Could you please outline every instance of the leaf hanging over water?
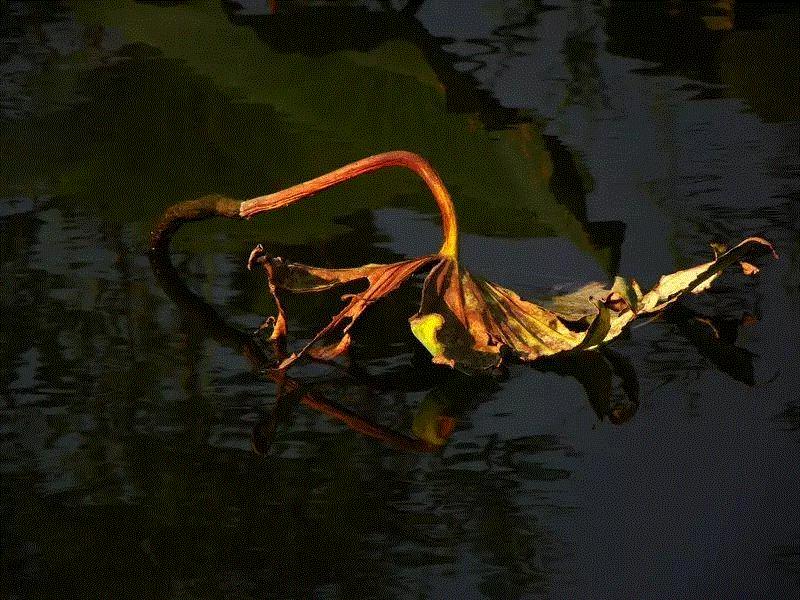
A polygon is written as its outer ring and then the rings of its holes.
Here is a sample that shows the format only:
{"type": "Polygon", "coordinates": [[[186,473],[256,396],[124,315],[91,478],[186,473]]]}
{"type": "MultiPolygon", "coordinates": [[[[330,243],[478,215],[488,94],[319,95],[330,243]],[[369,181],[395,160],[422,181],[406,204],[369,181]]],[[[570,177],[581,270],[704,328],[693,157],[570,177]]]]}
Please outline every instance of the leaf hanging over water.
{"type": "Polygon", "coordinates": [[[640,315],[659,312],[684,294],[704,292],[726,267],[739,263],[745,275],[755,275],[759,269],[743,258],[766,254],[777,255],[769,242],[759,237],[747,238],[729,250],[718,244],[712,245],[714,260],[661,277],[657,285],[644,295],[636,280],[617,277],[610,288],[593,282],[570,294],[550,298],[545,307],[522,299],[513,291],[475,276],[459,264],[457,220],[452,200],[440,177],[429,163],[416,154],[400,151],[373,155],[292,187],[239,203],[226,198],[224,203],[206,200],[182,202],[168,209],[152,233],[151,244],[152,252],[162,252],[180,223],[215,215],[248,219],[260,213],[282,208],[347,180],[386,167],[405,167],[417,173],[428,185],[442,216],[443,240],[439,252],[391,264],[372,264],[346,269],[327,269],[292,263],[266,256],[260,245],[249,256],[248,267],[260,262],[267,274],[270,291],[275,298],[278,313],[264,324],[273,326],[271,338],[282,347],[288,329],[279,291],[314,293],[359,280],[367,281],[366,290],[341,297],[348,304],[300,350],[282,361],[279,368],[284,370],[305,354],[319,360],[331,360],[344,354],[350,346],[350,330],[356,321],[371,304],[391,293],[424,267],[433,266],[424,283],[420,308],[410,320],[412,332],[433,356],[433,362],[472,371],[497,367],[506,359],[528,362],[561,352],[592,349],[617,337],[626,325],[640,315]]]}
{"type": "Polygon", "coordinates": [[[286,322],[278,294],[278,289],[301,293],[319,292],[350,282],[365,280],[368,284],[367,288],[360,292],[343,296],[342,300],[347,302],[346,306],[298,352],[291,355],[281,363],[280,368],[286,368],[306,353],[317,359],[331,360],[346,352],[350,344],[350,330],[354,323],[370,305],[395,290],[424,266],[441,259],[437,254],[391,264],[370,264],[350,269],[326,269],[294,263],[285,263],[281,258],[259,257],[256,261],[263,265],[269,279],[271,292],[275,298],[279,313],[276,322],[286,322]],[[340,336],[336,342],[325,344],[318,343],[338,332],[340,336]]]}
{"type": "Polygon", "coordinates": [[[515,292],[474,276],[454,261],[446,260],[435,266],[425,283],[420,311],[410,321],[413,332],[433,356],[434,362],[468,369],[483,369],[497,366],[506,357],[527,361],[569,350],[591,349],[618,336],[626,325],[639,315],[659,312],[685,293],[699,293],[706,290],[725,268],[739,262],[747,276],[758,270],[742,260],[746,256],[770,253],[777,258],[771,244],[762,238],[751,237],[709,262],[662,277],[653,289],[643,295],[635,280],[616,279],[611,290],[594,282],[571,294],[550,299],[551,310],[521,299],[515,292]]]}
{"type": "Polygon", "coordinates": [[[530,361],[544,355],[575,348],[585,337],[568,329],[555,314],[520,298],[515,292],[473,276],[454,260],[446,260],[439,263],[431,272],[425,282],[420,310],[410,321],[413,333],[433,355],[434,362],[473,369],[484,369],[499,365],[505,352],[512,352],[516,358],[530,361]]]}

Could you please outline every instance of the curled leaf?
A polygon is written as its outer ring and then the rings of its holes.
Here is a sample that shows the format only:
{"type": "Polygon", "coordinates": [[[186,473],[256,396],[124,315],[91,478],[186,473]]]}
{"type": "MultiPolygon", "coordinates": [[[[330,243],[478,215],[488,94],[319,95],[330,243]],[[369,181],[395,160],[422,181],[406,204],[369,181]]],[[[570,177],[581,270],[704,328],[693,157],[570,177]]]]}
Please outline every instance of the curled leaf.
{"type": "Polygon", "coordinates": [[[306,353],[319,360],[331,360],[345,353],[350,345],[350,329],[363,312],[372,304],[395,290],[425,265],[440,260],[439,255],[430,255],[391,264],[371,264],[360,267],[344,269],[326,269],[294,263],[286,263],[279,258],[260,257],[257,262],[262,263],[269,280],[270,290],[275,298],[279,313],[277,319],[280,323],[283,316],[278,290],[303,293],[323,291],[350,282],[365,280],[368,285],[363,291],[341,297],[348,304],[298,352],[291,355],[281,363],[280,368],[286,368],[306,353]],[[327,344],[323,343],[328,337],[335,337],[336,332],[340,336],[338,340],[327,344]]]}
{"type": "MultiPolygon", "coordinates": [[[[642,298],[640,304],[642,313],[651,313],[662,309],[679,298],[683,294],[688,292],[696,294],[707,290],[713,282],[725,268],[737,263],[742,263],[743,257],[770,254],[777,260],[778,255],[768,241],[758,237],[751,237],[744,240],[729,250],[719,255],[712,261],[668,275],[662,276],[656,286],[642,298]]],[[[759,269],[743,268],[745,275],[754,275],[759,269]]]]}
{"type": "Polygon", "coordinates": [[[534,360],[538,357],[574,348],[580,344],[586,335],[571,331],[555,314],[541,307],[521,299],[515,292],[474,276],[453,260],[443,260],[433,268],[424,285],[420,311],[409,320],[413,333],[433,355],[434,362],[473,369],[485,369],[499,365],[504,355],[510,353],[520,360],[534,360]]]}
{"type": "Polygon", "coordinates": [[[624,308],[628,308],[635,314],[639,311],[639,304],[643,295],[638,283],[635,279],[627,279],[620,276],[616,276],[612,288],[612,293],[607,297],[606,301],[613,304],[612,308],[620,313],[624,308]]]}
{"type": "MultiPolygon", "coordinates": [[[[453,260],[443,260],[433,268],[425,283],[420,311],[410,320],[412,330],[421,343],[432,353],[434,362],[468,369],[482,369],[498,366],[505,356],[526,361],[570,350],[591,349],[618,336],[626,325],[639,315],[659,312],[685,293],[698,293],[707,289],[725,267],[742,261],[745,256],[769,253],[778,258],[767,240],[753,237],[746,240],[709,262],[662,277],[653,289],[643,295],[635,280],[616,279],[611,289],[595,284],[590,284],[571,294],[551,299],[552,310],[524,300],[512,291],[474,276],[453,260]]],[[[744,267],[745,274],[754,274],[757,270],[744,267]]]]}

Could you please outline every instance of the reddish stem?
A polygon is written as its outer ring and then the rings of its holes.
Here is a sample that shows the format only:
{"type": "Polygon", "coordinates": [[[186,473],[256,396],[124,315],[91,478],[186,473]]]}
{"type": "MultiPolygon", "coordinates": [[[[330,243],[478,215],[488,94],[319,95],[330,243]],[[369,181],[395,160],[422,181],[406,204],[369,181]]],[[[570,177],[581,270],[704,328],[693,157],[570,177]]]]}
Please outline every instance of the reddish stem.
{"type": "Polygon", "coordinates": [[[451,197],[439,175],[425,159],[416,154],[405,151],[394,151],[374,155],[347,165],[323,175],[280,191],[241,202],[239,217],[249,218],[259,213],[287,206],[303,198],[356,177],[382,168],[398,166],[411,169],[423,179],[432,193],[441,213],[443,233],[443,242],[438,254],[457,259],[458,239],[456,216],[451,197]]]}
{"type": "Polygon", "coordinates": [[[432,166],[420,156],[406,151],[394,151],[371,156],[347,165],[311,180],[271,194],[240,202],[231,198],[215,195],[177,203],[166,210],[151,233],[150,246],[152,251],[164,251],[174,233],[184,222],[201,220],[216,216],[231,218],[249,218],[259,213],[283,207],[328,188],[363,174],[387,167],[399,166],[411,169],[423,179],[432,193],[439,208],[442,219],[443,242],[438,255],[456,260],[458,248],[458,237],[456,217],[451,197],[443,182],[432,166]]]}

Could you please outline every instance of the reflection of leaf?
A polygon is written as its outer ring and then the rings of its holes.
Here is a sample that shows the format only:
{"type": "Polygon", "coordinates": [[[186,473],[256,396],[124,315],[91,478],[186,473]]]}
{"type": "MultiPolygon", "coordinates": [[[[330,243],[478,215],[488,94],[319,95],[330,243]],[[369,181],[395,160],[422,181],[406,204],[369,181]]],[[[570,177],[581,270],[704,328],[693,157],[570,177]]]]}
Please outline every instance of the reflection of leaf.
{"type": "Polygon", "coordinates": [[[575,353],[564,353],[540,360],[533,365],[536,369],[575,378],[584,388],[587,398],[599,420],[607,419],[613,424],[620,425],[629,421],[639,408],[639,384],[635,370],[627,359],[605,348],[602,352],[594,351],[575,353]]]}
{"type": "Polygon", "coordinates": [[[428,393],[414,414],[412,430],[416,437],[435,446],[443,446],[454,432],[456,424],[456,419],[447,413],[449,406],[440,399],[437,394],[428,393]]]}
{"type": "MultiPolygon", "coordinates": [[[[74,179],[76,164],[65,163],[59,175],[74,183],[69,190],[91,202],[113,190],[137,190],[135,200],[124,206],[137,206],[145,197],[164,201],[215,191],[248,197],[265,184],[278,187],[290,178],[309,176],[360,156],[396,147],[410,148],[434,161],[458,194],[456,201],[464,230],[489,235],[520,236],[562,235],[595,258],[603,269],[610,272],[611,253],[596,247],[585,227],[585,211],[552,194],[554,161],[539,128],[523,123],[504,131],[489,131],[472,115],[450,112],[442,86],[418,46],[403,39],[390,40],[369,52],[334,52],[318,58],[276,51],[249,27],[233,24],[217,2],[184,4],[174,7],[113,1],[76,5],[78,19],[120,30],[127,43],[158,49],[162,58],[146,61],[157,64],[167,63],[185,69],[158,82],[172,93],[176,75],[214,91],[195,105],[189,100],[175,104],[191,110],[173,112],[171,99],[136,79],[127,83],[126,92],[91,107],[100,111],[123,104],[125,118],[137,120],[137,127],[118,127],[144,139],[128,139],[124,147],[112,146],[91,136],[93,129],[105,130],[115,114],[105,114],[98,127],[90,127],[88,145],[81,136],[59,141],[60,147],[78,147],[83,164],[92,164],[86,178],[74,179]],[[179,144],[163,140],[166,126],[172,131],[179,144]],[[164,168],[164,143],[169,143],[169,169],[164,168]],[[203,161],[211,152],[209,163],[221,162],[223,169],[214,169],[203,161]],[[114,156],[113,169],[99,158],[114,156]],[[209,188],[208,173],[221,180],[209,188]],[[489,198],[497,211],[484,211],[489,198]],[[129,148],[149,148],[132,156],[129,148]],[[226,103],[219,96],[245,101],[226,103]],[[138,195],[142,181],[149,189],[138,195]],[[276,140],[269,139],[276,129],[280,134],[276,140]]],[[[335,191],[322,202],[276,214],[262,233],[263,239],[297,243],[327,237],[341,228],[333,222],[347,209],[375,208],[393,202],[427,210],[419,187],[405,177],[360,181],[346,199],[335,191]]],[[[124,72],[128,79],[146,67],[135,63],[124,72]]]]}

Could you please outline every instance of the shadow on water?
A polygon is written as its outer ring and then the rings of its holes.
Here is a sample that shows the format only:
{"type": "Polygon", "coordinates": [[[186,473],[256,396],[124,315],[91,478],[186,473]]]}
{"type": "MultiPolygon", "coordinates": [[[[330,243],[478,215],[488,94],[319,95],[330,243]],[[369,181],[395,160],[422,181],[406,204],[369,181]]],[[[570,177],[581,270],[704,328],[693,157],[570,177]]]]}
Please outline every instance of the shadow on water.
{"type": "MultiPolygon", "coordinates": [[[[263,29],[281,15],[249,18],[247,27],[232,24],[220,10],[194,8],[200,26],[226,34],[205,36],[204,60],[198,62],[194,39],[175,38],[159,12],[170,7],[144,7],[156,12],[129,13],[110,5],[82,7],[88,22],[105,19],[131,31],[135,41],[116,50],[90,70],[72,68],[68,59],[55,58],[69,73],[69,84],[38,78],[32,82],[46,101],[63,109],[20,122],[3,136],[8,148],[29,154],[29,163],[17,172],[15,164],[3,185],[8,190],[37,188],[44,181],[57,181],[55,192],[91,206],[100,198],[126,196],[98,207],[119,222],[155,217],[163,206],[149,199],[193,197],[213,189],[232,196],[254,196],[382,149],[405,148],[420,152],[435,163],[455,191],[463,231],[517,237],[564,235],[578,248],[593,257],[609,276],[615,273],[625,229],[621,222],[591,222],[586,216],[586,195],[592,184],[576,158],[555,137],[542,135],[539,127],[518,111],[503,108],[474,78],[455,69],[443,41],[428,34],[412,16],[349,7],[322,10],[363,26],[370,52],[363,56],[343,51],[318,58],[284,52],[282,37],[263,29]],[[358,92],[349,102],[324,102],[313,90],[328,88],[333,99],[344,85],[358,92]],[[235,56],[254,64],[232,81],[226,66],[235,56]],[[476,171],[467,177],[457,165],[469,161],[476,171]],[[227,89],[231,87],[249,102],[233,102],[227,89]],[[387,23],[375,29],[374,39],[366,35],[376,18],[387,23]],[[495,197],[496,209],[486,212],[482,199],[495,197]],[[282,98],[292,82],[302,91],[282,98]],[[267,43],[249,37],[250,28],[264,36],[267,43]],[[308,120],[300,137],[294,123],[308,120]],[[166,141],[160,134],[166,127],[173,133],[166,141]],[[228,43],[228,37],[243,39],[239,46],[228,43]],[[454,108],[452,99],[469,102],[454,108]],[[347,137],[350,144],[331,143],[347,137]],[[521,211],[527,218],[509,218],[521,211]],[[159,167],[170,162],[170,171],[159,167]]],[[[341,216],[341,206],[376,208],[399,203],[425,213],[431,210],[429,201],[401,175],[354,183],[355,194],[330,191],[326,203],[302,204],[274,217],[270,232],[281,232],[281,239],[305,242],[323,239],[337,230],[332,221],[341,216]]],[[[294,17],[298,23],[314,19],[320,11],[306,10],[294,17]]],[[[313,40],[298,36],[293,47],[315,48],[313,40]]],[[[200,236],[188,242],[198,250],[208,236],[200,236]]],[[[337,39],[329,25],[330,35],[319,35],[316,39],[337,39]]]]}

